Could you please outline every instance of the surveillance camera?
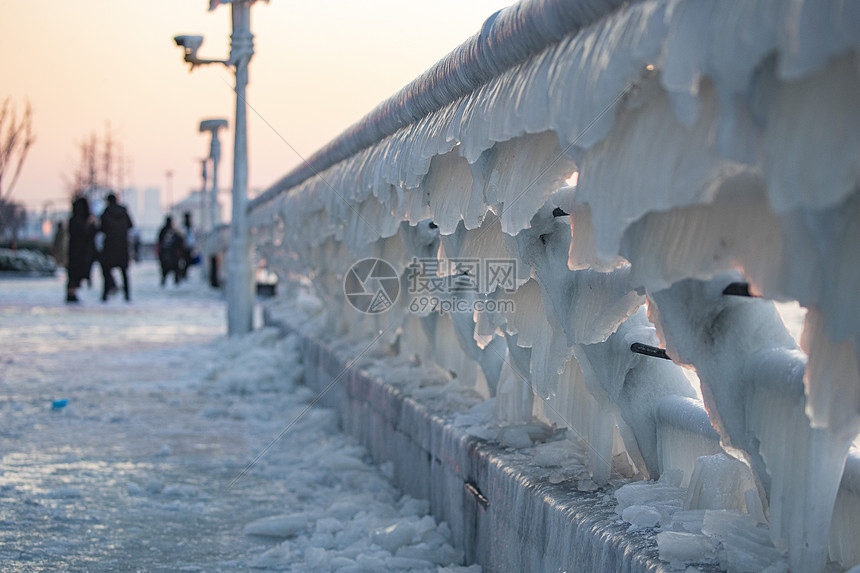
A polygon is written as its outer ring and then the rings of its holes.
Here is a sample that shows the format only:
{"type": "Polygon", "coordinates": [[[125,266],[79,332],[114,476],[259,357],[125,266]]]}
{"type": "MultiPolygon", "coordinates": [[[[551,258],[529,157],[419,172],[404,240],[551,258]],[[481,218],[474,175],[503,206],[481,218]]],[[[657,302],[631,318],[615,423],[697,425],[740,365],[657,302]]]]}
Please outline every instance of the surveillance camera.
{"type": "Polygon", "coordinates": [[[194,53],[199,49],[203,42],[204,37],[195,35],[179,35],[174,37],[174,40],[177,46],[183,47],[186,51],[186,53],[194,53]]]}

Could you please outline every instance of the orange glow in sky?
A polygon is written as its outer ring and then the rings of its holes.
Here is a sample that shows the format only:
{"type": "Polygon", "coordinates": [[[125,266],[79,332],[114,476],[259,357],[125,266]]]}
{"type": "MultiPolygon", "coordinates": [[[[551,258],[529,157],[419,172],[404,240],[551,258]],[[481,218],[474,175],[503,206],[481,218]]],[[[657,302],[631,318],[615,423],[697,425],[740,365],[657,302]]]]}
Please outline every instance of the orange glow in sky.
{"type": "MultiPolygon", "coordinates": [[[[79,145],[94,132],[102,139],[108,122],[127,159],[126,186],[166,187],[166,171],[171,170],[174,201],[201,187],[199,158],[208,155],[208,136],[197,133],[200,119],[226,117],[232,130],[222,134],[222,159],[218,178],[225,189],[232,179],[233,72],[221,66],[207,66],[190,73],[172,39],[176,34],[201,34],[207,37],[198,55],[221,60],[229,54],[230,6],[207,12],[208,0],[72,0],[4,0],[0,6],[0,101],[10,95],[21,111],[27,98],[33,104],[36,139],[11,199],[37,209],[49,202],[55,210],[68,204],[67,185],[79,160],[79,145]]],[[[265,189],[302,160],[290,147],[306,158],[473,34],[491,14],[511,0],[440,0],[429,2],[324,0],[312,2],[274,0],[253,6],[252,21],[256,53],[251,64],[248,100],[256,111],[249,110],[249,189],[265,189]]]]}

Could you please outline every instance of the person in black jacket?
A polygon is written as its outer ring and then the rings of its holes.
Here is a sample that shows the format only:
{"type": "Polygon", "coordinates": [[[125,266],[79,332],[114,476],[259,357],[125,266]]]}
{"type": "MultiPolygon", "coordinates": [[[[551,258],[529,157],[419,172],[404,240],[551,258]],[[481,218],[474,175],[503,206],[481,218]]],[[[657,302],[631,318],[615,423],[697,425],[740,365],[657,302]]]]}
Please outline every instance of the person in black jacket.
{"type": "Polygon", "coordinates": [[[129,245],[128,234],[133,225],[132,221],[125,207],[119,204],[115,195],[111,192],[107,197],[108,204],[101,217],[100,229],[104,234],[104,243],[100,258],[104,279],[104,286],[102,300],[106,302],[111,285],[115,284],[111,272],[113,268],[119,268],[122,276],[124,296],[126,301],[130,301],[130,286],[127,271],[129,263],[129,245]]]}
{"type": "Polygon", "coordinates": [[[79,303],[76,292],[81,282],[89,276],[94,250],[94,239],[97,229],[96,218],[91,214],[88,200],[84,197],[79,197],[73,200],[71,217],[68,224],[68,246],[67,269],[68,277],[66,303],[79,303]]]}
{"type": "Polygon", "coordinates": [[[184,276],[185,264],[185,254],[186,248],[184,236],[173,225],[173,218],[169,215],[165,217],[165,222],[158,235],[157,253],[161,266],[161,286],[164,287],[166,282],[167,277],[170,272],[174,272],[174,281],[177,286],[184,276]]]}

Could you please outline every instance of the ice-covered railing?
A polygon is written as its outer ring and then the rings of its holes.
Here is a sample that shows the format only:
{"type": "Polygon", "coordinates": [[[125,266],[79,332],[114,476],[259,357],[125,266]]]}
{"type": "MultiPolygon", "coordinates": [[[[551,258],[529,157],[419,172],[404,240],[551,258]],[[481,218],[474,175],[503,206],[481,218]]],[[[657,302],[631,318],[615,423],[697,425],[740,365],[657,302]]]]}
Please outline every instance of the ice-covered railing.
{"type": "Polygon", "coordinates": [[[219,224],[212,230],[201,232],[199,234],[199,239],[202,245],[203,254],[207,256],[218,255],[225,255],[229,242],[229,224],[219,224]]]}
{"type": "Polygon", "coordinates": [[[402,353],[434,361],[495,402],[498,419],[514,424],[536,419],[568,428],[589,442],[593,478],[603,484],[614,475],[652,478],[680,469],[690,508],[737,509],[769,524],[770,537],[795,571],[822,571],[828,556],[848,567],[860,563],[858,462],[848,451],[860,428],[860,189],[860,13],[856,3],[821,0],[724,2],[673,0],[624,4],[613,2],[524,2],[490,19],[482,31],[250,204],[257,250],[282,276],[305,275],[327,305],[331,331],[369,342],[378,335],[402,353]],[[433,292],[440,305],[466,300],[466,312],[432,312],[405,293],[387,313],[368,316],[354,311],[344,296],[344,274],[365,256],[386,260],[401,271],[402,290],[448,277],[465,288],[433,292]],[[799,344],[788,332],[772,301],[795,301],[808,310],[799,344]],[[504,283],[480,281],[473,261],[516,261],[515,271],[504,283]],[[725,451],[744,462],[741,467],[699,457],[725,451]],[[719,491],[722,477],[735,486],[719,491]],[[726,495],[707,495],[710,486],[726,495]]]}

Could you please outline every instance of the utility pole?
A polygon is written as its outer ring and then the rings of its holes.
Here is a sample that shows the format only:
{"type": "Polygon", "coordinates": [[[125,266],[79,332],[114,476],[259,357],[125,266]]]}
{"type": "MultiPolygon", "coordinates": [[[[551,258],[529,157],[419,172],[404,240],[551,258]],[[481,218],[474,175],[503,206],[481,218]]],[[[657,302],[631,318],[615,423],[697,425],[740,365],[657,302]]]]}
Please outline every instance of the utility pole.
{"type": "Polygon", "coordinates": [[[218,210],[218,168],[220,160],[220,149],[219,130],[228,127],[228,122],[224,119],[210,119],[201,121],[199,128],[200,133],[209,132],[211,136],[209,157],[212,162],[211,193],[209,203],[209,210],[208,231],[206,251],[209,257],[209,268],[210,284],[214,289],[220,286],[219,280],[217,244],[217,238],[215,231],[219,223],[218,210]]]}
{"type": "Polygon", "coordinates": [[[247,152],[247,117],[246,88],[249,80],[248,67],[254,53],[253,36],[250,30],[250,10],[255,0],[210,0],[210,11],[222,3],[229,3],[231,7],[232,30],[230,55],[228,60],[216,60],[200,58],[196,54],[203,41],[203,36],[180,35],[174,38],[175,43],[184,49],[184,60],[191,64],[192,71],[198,65],[218,63],[234,68],[235,74],[236,107],[234,129],[234,151],[232,200],[232,216],[230,228],[230,240],[227,255],[228,282],[227,287],[228,313],[228,334],[232,336],[251,332],[253,325],[253,304],[254,300],[251,245],[247,217],[247,185],[248,175],[247,152]]]}
{"type": "Polygon", "coordinates": [[[172,211],[173,205],[172,180],[173,174],[173,170],[166,170],[165,174],[166,180],[167,205],[167,214],[170,215],[172,211]]]}

